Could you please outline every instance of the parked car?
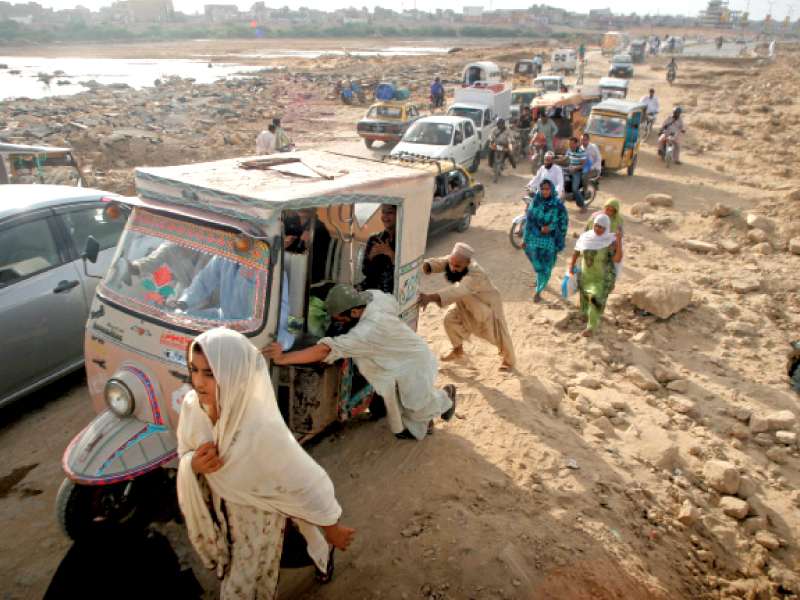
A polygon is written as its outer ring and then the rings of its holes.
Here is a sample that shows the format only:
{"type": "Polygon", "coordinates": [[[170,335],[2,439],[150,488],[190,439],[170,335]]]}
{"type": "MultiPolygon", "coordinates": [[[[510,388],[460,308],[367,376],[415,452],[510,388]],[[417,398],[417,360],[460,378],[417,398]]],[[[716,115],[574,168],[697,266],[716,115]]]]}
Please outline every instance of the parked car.
{"type": "Polygon", "coordinates": [[[363,138],[367,148],[371,148],[375,141],[381,141],[385,143],[394,143],[400,140],[407,130],[409,126],[421,117],[416,107],[410,104],[391,102],[381,102],[371,106],[365,117],[358,122],[357,129],[359,136],[363,138]]]}
{"type": "Polygon", "coordinates": [[[0,143],[0,184],[52,184],[77,187],[86,187],[86,182],[71,148],[61,148],[0,143]]]}
{"type": "Polygon", "coordinates": [[[125,198],[98,190],[50,185],[25,185],[11,184],[2,187],[3,200],[0,204],[0,331],[4,332],[0,339],[0,407],[7,404],[82,366],[84,353],[84,330],[97,285],[110,263],[127,217],[127,207],[118,203],[125,198]],[[99,252],[95,264],[82,262],[89,235],[99,243],[99,252]]]}
{"type": "Polygon", "coordinates": [[[410,127],[398,145],[391,151],[390,156],[414,155],[437,160],[454,160],[457,164],[467,166],[471,174],[477,170],[480,163],[481,145],[480,138],[471,119],[463,117],[449,116],[429,116],[418,120],[410,127]]]}
{"type": "Polygon", "coordinates": [[[460,232],[467,230],[484,196],[484,185],[475,181],[465,169],[453,161],[441,161],[405,155],[395,158],[390,158],[391,162],[433,173],[435,177],[435,185],[428,232],[428,236],[437,234],[454,229],[460,232]]]}
{"type": "Polygon", "coordinates": [[[608,76],[611,77],[622,77],[627,78],[632,77],[634,73],[634,69],[632,57],[626,54],[624,55],[616,55],[612,57],[609,65],[608,76]]]}

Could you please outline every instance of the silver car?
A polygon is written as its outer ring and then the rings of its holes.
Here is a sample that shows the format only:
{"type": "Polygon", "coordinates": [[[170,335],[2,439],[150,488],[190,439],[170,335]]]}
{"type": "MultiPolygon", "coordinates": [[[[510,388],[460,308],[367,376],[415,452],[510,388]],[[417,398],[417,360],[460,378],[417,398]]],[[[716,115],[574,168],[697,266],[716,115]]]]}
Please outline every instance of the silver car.
{"type": "Polygon", "coordinates": [[[127,217],[127,208],[119,204],[123,197],[98,190],[51,185],[11,185],[0,186],[0,344],[0,408],[13,401],[82,366],[84,358],[83,345],[85,324],[99,278],[103,276],[112,258],[127,217]],[[100,244],[96,263],[82,261],[82,256],[90,235],[100,244]]]}

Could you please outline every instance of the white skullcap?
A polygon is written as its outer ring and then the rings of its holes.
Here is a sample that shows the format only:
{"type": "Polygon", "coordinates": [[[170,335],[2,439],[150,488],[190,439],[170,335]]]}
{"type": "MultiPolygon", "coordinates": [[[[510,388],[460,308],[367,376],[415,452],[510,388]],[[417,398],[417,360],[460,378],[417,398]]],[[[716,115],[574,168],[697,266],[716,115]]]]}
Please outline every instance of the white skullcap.
{"type": "Polygon", "coordinates": [[[555,153],[552,151],[548,151],[547,153],[546,151],[545,158],[549,157],[554,158],[555,158],[555,153]]]}
{"type": "Polygon", "coordinates": [[[456,243],[451,254],[455,254],[471,260],[475,253],[475,250],[470,246],[466,244],[460,242],[456,243]]]}

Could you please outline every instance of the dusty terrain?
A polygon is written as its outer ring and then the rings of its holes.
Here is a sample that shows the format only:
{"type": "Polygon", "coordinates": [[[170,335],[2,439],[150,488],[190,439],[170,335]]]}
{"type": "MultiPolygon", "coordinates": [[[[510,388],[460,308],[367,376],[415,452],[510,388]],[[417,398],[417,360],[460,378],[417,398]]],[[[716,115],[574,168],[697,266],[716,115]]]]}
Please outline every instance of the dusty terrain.
{"type": "MultiPolygon", "coordinates": [[[[358,530],[352,550],[337,556],[337,575],[330,585],[318,588],[308,572],[285,573],[280,596],[286,598],[515,598],[519,599],[792,598],[800,596],[800,479],[796,431],[800,408],[784,371],[784,356],[800,325],[797,273],[800,257],[800,185],[794,148],[800,126],[798,55],[788,48],[775,60],[681,60],[675,87],[664,84],[663,58],[636,67],[629,97],[638,98],[655,83],[664,116],[677,103],[685,109],[684,164],[665,169],[652,141],[642,146],[636,175],[607,174],[597,204],[612,196],[620,199],[626,219],[625,269],[596,336],[582,339],[575,299],[562,300],[555,291],[572,239],[540,304],[531,303],[533,272],[522,251],[514,251],[506,238],[511,219],[522,211],[521,192],[530,175],[523,165],[491,185],[469,232],[431,239],[428,254],[445,255],[456,240],[470,243],[502,293],[519,360],[514,373],[498,373],[495,349],[478,340],[467,346],[468,358],[441,366],[440,384],[455,383],[459,389],[458,419],[438,425],[436,435],[419,443],[396,440],[382,421],[355,420],[309,444],[309,452],[330,472],[345,512],[342,521],[358,530]],[[641,312],[639,283],[648,276],[646,291],[667,280],[692,293],[679,312],[665,319],[641,312]]],[[[78,376],[36,395],[32,406],[3,412],[0,445],[3,462],[0,501],[0,588],[6,598],[39,598],[67,547],[52,516],[63,448],[92,416],[85,387],[78,376]]],[[[353,131],[364,109],[324,99],[331,89],[324,75],[396,73],[422,85],[435,72],[452,78],[464,62],[478,56],[508,67],[531,50],[510,47],[426,58],[363,61],[344,58],[299,62],[288,70],[313,76],[268,75],[265,87],[249,91],[263,102],[235,109],[234,120],[208,125],[205,141],[187,149],[193,160],[246,154],[273,113],[281,115],[298,145],[377,156],[387,149],[366,150],[353,131]]],[[[90,155],[100,185],[130,186],[130,168],[147,162],[147,154],[123,150],[124,137],[105,146],[105,156],[88,145],[118,136],[115,117],[101,117],[108,131],[56,132],[90,155]]],[[[437,353],[448,348],[438,308],[423,313],[419,330],[437,353]]],[[[183,559],[197,568],[176,524],[167,525],[183,559]]],[[[606,61],[591,52],[586,82],[605,74],[606,61]]],[[[179,82],[160,93],[189,97],[191,85],[179,82]]],[[[19,122],[24,115],[0,104],[0,120],[19,122]]],[[[570,203],[571,239],[585,224],[570,203]]],[[[198,569],[209,598],[214,597],[215,581],[198,569]]],[[[94,118],[90,101],[83,112],[71,112],[68,119],[94,118]]],[[[427,277],[422,291],[436,290],[444,281],[427,277]]],[[[157,154],[157,165],[181,157],[157,154]]],[[[182,139],[160,128],[159,139],[182,139]]],[[[476,178],[490,180],[484,164],[476,178]]],[[[202,96],[188,113],[202,110],[202,96]]]]}

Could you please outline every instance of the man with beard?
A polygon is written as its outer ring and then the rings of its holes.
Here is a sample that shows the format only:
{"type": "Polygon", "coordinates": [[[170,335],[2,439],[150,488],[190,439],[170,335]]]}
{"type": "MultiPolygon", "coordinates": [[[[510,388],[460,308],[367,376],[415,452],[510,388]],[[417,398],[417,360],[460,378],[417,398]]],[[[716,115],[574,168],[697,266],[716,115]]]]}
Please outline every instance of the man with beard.
{"type": "Polygon", "coordinates": [[[434,386],[438,373],[438,361],[423,339],[399,318],[400,308],[394,297],[378,290],[358,291],[344,285],[338,284],[329,291],[324,307],[344,331],[339,335],[322,338],[317,345],[302,350],[283,353],[279,344],[273,343],[262,351],[263,357],[273,360],[276,365],[290,365],[320,362],[331,364],[340,359],[352,358],[359,371],[384,400],[390,428],[399,439],[422,439],[433,431],[433,419],[440,417],[447,421],[454,415],[456,391],[454,384],[437,391],[434,386]]]}
{"type": "Polygon", "coordinates": [[[541,166],[532,180],[528,183],[527,188],[531,190],[535,190],[539,188],[542,180],[546,179],[550,180],[554,187],[556,193],[560,195],[563,191],[564,181],[562,168],[554,163],[555,153],[548,151],[544,157],[544,165],[541,166]]]}
{"type": "Polygon", "coordinates": [[[444,328],[452,345],[451,351],[440,358],[444,361],[451,361],[464,356],[463,345],[473,334],[496,346],[502,359],[500,371],[508,371],[514,366],[516,361],[512,340],[505,320],[500,292],[492,283],[484,269],[473,260],[474,249],[464,243],[457,243],[450,255],[442,258],[426,260],[423,264],[424,274],[444,273],[447,280],[451,285],[435,293],[420,295],[420,304],[423,309],[432,302],[442,307],[449,306],[444,318],[444,328]]]}

